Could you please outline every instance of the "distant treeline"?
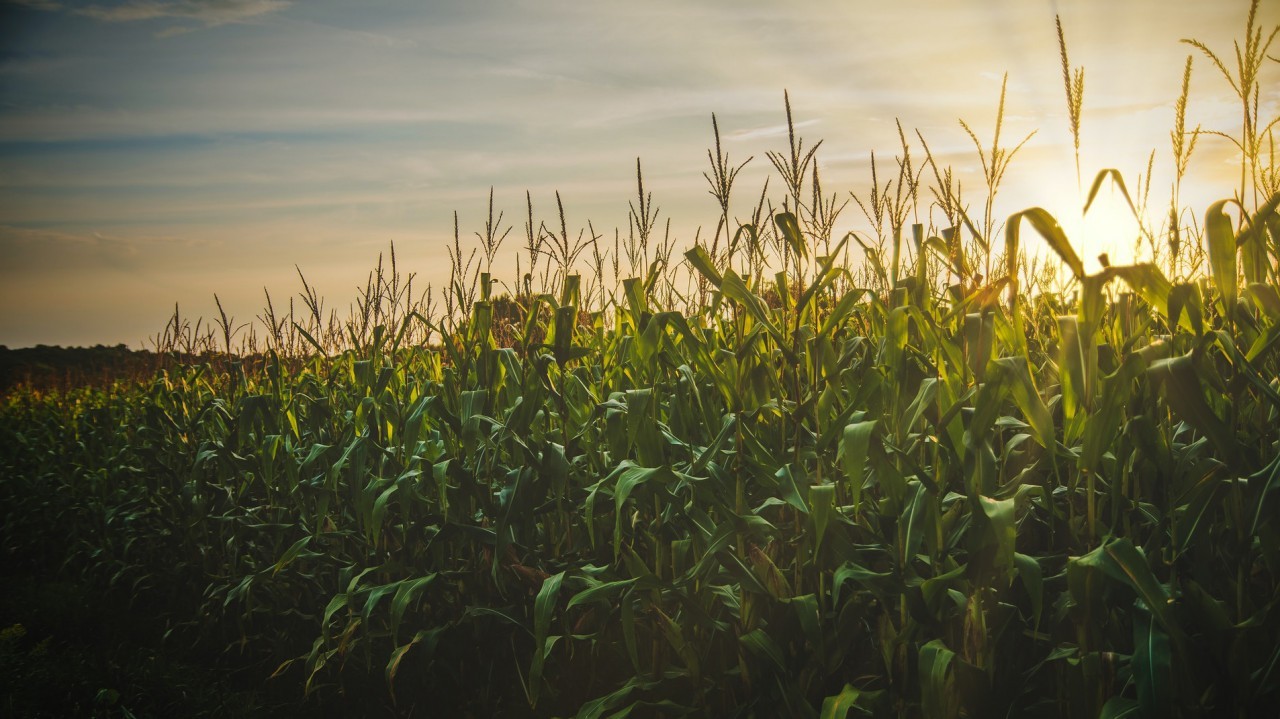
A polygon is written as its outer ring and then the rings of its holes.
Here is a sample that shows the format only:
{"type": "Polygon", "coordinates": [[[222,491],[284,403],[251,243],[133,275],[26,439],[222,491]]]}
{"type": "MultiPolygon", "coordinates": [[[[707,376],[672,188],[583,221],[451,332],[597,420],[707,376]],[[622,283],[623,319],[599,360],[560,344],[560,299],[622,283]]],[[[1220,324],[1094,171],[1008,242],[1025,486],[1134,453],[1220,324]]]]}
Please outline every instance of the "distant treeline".
{"type": "Polygon", "coordinates": [[[88,385],[98,386],[109,385],[113,381],[152,373],[160,366],[163,356],[147,350],[133,350],[123,343],[114,346],[70,347],[39,345],[30,348],[12,349],[0,344],[0,393],[7,393],[19,385],[41,390],[64,389],[88,385]]]}

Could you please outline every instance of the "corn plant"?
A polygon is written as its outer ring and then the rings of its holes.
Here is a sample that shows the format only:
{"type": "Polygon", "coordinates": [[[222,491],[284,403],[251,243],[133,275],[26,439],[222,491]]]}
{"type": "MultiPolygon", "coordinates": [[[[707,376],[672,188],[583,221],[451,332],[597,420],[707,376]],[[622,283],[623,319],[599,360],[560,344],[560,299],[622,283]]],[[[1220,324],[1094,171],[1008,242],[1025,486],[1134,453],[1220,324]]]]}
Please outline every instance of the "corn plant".
{"type": "MultiPolygon", "coordinates": [[[[273,685],[287,685],[305,710],[522,716],[1263,716],[1280,698],[1280,356],[1280,213],[1274,192],[1231,219],[1228,200],[1204,210],[1202,238],[1169,224],[1172,241],[1203,241],[1206,273],[1178,258],[1086,271],[1071,237],[1040,207],[998,218],[991,202],[1016,150],[1000,145],[1003,90],[991,146],[974,140],[984,172],[983,216],[972,222],[954,175],[929,153],[917,169],[900,125],[899,176],[856,199],[875,233],[830,236],[842,204],[822,193],[816,151],[790,134],[787,151],[769,155],[786,191],[775,212],[764,190],[753,214],[730,233],[730,188],[738,171],[716,141],[709,174],[719,229],[674,258],[639,172],[629,231],[602,253],[595,227],[571,228],[559,196],[553,221],[539,221],[527,194],[525,269],[510,295],[492,294],[491,263],[507,232],[492,200],[474,252],[456,225],[442,309],[381,258],[344,322],[302,278],[301,313],[262,312],[266,352],[234,354],[235,320],[222,314],[211,328],[175,314],[159,343],[188,351],[145,381],[54,393],[14,389],[0,403],[0,492],[5,552],[31,574],[61,570],[129,599],[171,629],[171,641],[224,649],[273,685]],[[1059,291],[1032,292],[1033,256],[1044,249],[1063,263],[1059,291]],[[593,274],[585,288],[576,263],[585,256],[593,274]]],[[[1099,172],[1090,195],[1106,180],[1124,187],[1119,172],[1099,172]]]]}

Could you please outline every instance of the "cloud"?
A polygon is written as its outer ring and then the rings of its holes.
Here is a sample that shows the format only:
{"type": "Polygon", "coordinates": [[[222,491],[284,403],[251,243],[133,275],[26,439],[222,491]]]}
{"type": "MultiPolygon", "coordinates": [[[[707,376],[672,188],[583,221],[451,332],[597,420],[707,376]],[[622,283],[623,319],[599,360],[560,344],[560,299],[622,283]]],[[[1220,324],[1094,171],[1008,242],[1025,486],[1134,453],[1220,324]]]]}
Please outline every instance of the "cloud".
{"type": "Polygon", "coordinates": [[[189,19],[203,22],[207,27],[244,21],[283,10],[291,3],[287,0],[126,0],[126,2],[110,5],[91,5],[77,12],[84,15],[108,22],[125,22],[169,18],[189,19]]]}
{"type": "Polygon", "coordinates": [[[179,25],[175,25],[165,29],[156,33],[156,37],[161,38],[166,38],[173,37],[191,32],[194,28],[179,25]]]}
{"type": "MultiPolygon", "coordinates": [[[[726,134],[727,139],[734,140],[744,140],[782,136],[787,134],[789,129],[786,123],[761,127],[732,131],[726,134]]],[[[816,119],[811,119],[792,123],[795,130],[819,124],[822,120],[816,119]]]]}
{"type": "Polygon", "coordinates": [[[104,234],[98,231],[76,233],[57,229],[0,225],[0,255],[5,258],[6,269],[3,274],[7,276],[56,267],[64,269],[73,268],[109,267],[126,270],[133,268],[140,257],[139,248],[128,239],[104,234]]]}
{"type": "MultiPolygon", "coordinates": [[[[92,4],[80,6],[54,0],[9,0],[10,3],[38,10],[54,12],[59,11],[68,12],[106,22],[130,22],[169,19],[198,21],[208,27],[244,22],[284,10],[291,4],[291,0],[128,0],[107,4],[92,4]]],[[[190,29],[178,25],[162,31],[161,35],[168,36],[179,34],[190,29]]]]}
{"type": "Polygon", "coordinates": [[[27,7],[33,9],[47,11],[56,11],[63,8],[63,4],[52,0],[8,0],[12,4],[27,7]]]}

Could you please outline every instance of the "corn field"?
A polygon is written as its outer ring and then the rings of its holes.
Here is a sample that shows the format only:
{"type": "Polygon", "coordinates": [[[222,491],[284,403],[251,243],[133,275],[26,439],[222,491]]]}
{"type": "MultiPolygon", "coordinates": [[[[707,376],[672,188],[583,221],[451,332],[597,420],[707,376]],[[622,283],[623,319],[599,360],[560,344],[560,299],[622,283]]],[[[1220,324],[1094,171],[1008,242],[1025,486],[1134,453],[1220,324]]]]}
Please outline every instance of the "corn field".
{"type": "MultiPolygon", "coordinates": [[[[248,339],[224,312],[208,327],[174,314],[156,349],[184,356],[143,380],[55,392],[13,389],[0,401],[0,535],[12,573],[61,573],[126,601],[178,643],[212,648],[309,714],[414,716],[1073,717],[1273,717],[1280,690],[1280,191],[1273,151],[1275,120],[1258,120],[1259,101],[1276,97],[1260,75],[1271,39],[1251,15],[1238,75],[1204,45],[1190,48],[1241,90],[1244,128],[1228,133],[1242,150],[1241,183],[1208,208],[1179,207],[1176,187],[1163,223],[1142,229],[1149,262],[1089,272],[1054,217],[1036,207],[1000,219],[987,201],[1018,149],[974,140],[989,180],[974,209],[922,138],[904,133],[895,176],[852,199],[874,231],[832,237],[836,217],[850,205],[822,188],[816,149],[795,136],[770,159],[781,185],[764,188],[745,221],[729,209],[737,169],[715,137],[707,177],[718,211],[715,235],[677,248],[638,172],[629,228],[608,243],[591,227],[574,237],[563,210],[542,222],[528,199],[520,271],[504,293],[490,268],[510,229],[492,205],[473,252],[455,227],[450,285],[415,294],[412,276],[381,258],[346,320],[328,310],[304,278],[298,311],[267,306],[248,339]]],[[[1180,182],[1194,145],[1214,138],[1183,127],[1184,89],[1172,138],[1180,182]]],[[[1130,196],[1118,171],[1099,172],[1088,196],[1111,184],[1130,196]]],[[[1077,108],[1084,80],[1074,83],[1061,45],[1069,107],[1077,108]]]]}

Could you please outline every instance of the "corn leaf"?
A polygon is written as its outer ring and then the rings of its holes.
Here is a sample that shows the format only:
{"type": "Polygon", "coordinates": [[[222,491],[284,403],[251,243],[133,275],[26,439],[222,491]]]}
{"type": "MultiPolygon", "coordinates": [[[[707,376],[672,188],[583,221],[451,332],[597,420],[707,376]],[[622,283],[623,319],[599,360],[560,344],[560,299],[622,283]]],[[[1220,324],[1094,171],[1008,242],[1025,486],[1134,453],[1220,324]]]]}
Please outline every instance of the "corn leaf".
{"type": "Polygon", "coordinates": [[[1234,311],[1238,285],[1237,254],[1236,238],[1232,229],[1231,221],[1224,211],[1230,200],[1223,200],[1213,203],[1206,213],[1205,222],[1205,231],[1210,266],[1215,284],[1223,300],[1223,311],[1228,314],[1234,311]]]}
{"type": "Polygon", "coordinates": [[[1016,247],[1019,243],[1019,234],[1022,221],[1026,220],[1059,256],[1077,278],[1083,278],[1085,274],[1083,264],[1075,252],[1064,232],[1052,215],[1042,208],[1034,207],[1010,216],[1006,225],[1006,245],[1016,247]]]}

